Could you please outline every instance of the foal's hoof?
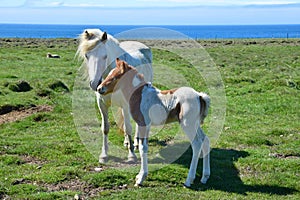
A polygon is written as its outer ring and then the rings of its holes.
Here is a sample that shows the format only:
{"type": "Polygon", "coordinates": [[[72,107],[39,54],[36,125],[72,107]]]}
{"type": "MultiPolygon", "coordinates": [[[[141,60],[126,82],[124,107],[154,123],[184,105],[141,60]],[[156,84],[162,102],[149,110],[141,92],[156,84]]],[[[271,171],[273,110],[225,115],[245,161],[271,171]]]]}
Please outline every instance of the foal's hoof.
{"type": "Polygon", "coordinates": [[[185,184],[183,184],[183,187],[188,189],[192,187],[190,186],[192,185],[188,186],[185,184]]]}
{"type": "Polygon", "coordinates": [[[201,183],[204,184],[206,184],[209,178],[209,175],[204,175],[201,179],[201,183]]]}
{"type": "Polygon", "coordinates": [[[138,187],[138,188],[142,187],[142,185],[137,183],[135,183],[134,187],[138,187]]]}
{"type": "Polygon", "coordinates": [[[149,173],[139,173],[136,177],[136,181],[135,185],[140,186],[142,186],[143,181],[145,180],[148,174],[149,173]]]}

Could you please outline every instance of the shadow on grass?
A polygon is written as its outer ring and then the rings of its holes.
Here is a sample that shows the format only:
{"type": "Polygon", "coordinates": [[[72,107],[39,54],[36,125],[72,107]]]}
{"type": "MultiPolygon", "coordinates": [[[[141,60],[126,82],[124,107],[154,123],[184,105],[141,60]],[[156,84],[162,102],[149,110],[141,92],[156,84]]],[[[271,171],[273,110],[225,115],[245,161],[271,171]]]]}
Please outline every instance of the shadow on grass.
{"type": "MultiPolygon", "coordinates": [[[[250,155],[244,151],[239,151],[231,149],[212,149],[211,154],[211,171],[212,175],[211,175],[210,179],[206,185],[199,184],[200,182],[200,176],[196,181],[195,188],[213,189],[220,190],[228,192],[232,192],[246,195],[247,192],[264,193],[268,194],[281,195],[286,195],[294,193],[298,191],[292,188],[280,186],[269,184],[271,185],[247,185],[243,183],[239,176],[239,170],[235,167],[234,163],[240,158],[244,158],[250,155]]],[[[200,168],[197,172],[201,175],[200,168]]]]}
{"type": "MultiPolygon", "coordinates": [[[[219,190],[227,192],[231,192],[245,195],[249,192],[262,193],[278,195],[286,195],[294,193],[298,191],[292,188],[280,186],[272,185],[247,185],[243,183],[239,176],[239,172],[234,164],[238,159],[247,157],[250,154],[244,151],[239,151],[231,149],[222,149],[214,148],[211,152],[211,176],[206,185],[201,184],[200,180],[202,175],[202,159],[199,160],[197,172],[197,176],[191,188],[193,190],[199,190],[203,191],[208,190],[219,190]]],[[[189,168],[191,160],[192,151],[190,147],[186,152],[173,163],[179,164],[189,168]]],[[[170,152],[161,152],[162,156],[167,159],[170,152]]]]}

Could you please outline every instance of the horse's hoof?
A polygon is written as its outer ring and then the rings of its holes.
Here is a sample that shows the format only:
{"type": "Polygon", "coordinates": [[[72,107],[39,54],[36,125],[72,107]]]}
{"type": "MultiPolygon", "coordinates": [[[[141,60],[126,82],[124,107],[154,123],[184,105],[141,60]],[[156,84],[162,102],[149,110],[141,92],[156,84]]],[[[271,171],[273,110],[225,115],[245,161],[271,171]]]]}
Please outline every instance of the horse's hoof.
{"type": "Polygon", "coordinates": [[[127,161],[128,164],[132,164],[137,163],[137,157],[129,157],[127,161]]]}
{"type": "Polygon", "coordinates": [[[124,141],[123,146],[124,144],[124,147],[128,148],[129,144],[129,143],[124,141]]]}
{"type": "Polygon", "coordinates": [[[138,151],[139,150],[139,146],[137,145],[134,146],[134,151],[138,151]]]}
{"type": "Polygon", "coordinates": [[[104,164],[108,162],[108,157],[100,157],[99,159],[99,163],[104,164]]]}

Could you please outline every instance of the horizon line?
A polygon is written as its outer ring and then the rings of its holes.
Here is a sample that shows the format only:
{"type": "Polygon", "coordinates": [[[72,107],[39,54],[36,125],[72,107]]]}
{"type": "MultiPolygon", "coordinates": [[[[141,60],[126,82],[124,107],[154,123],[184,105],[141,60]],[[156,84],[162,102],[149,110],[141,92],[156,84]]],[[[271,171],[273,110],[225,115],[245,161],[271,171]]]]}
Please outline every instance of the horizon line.
{"type": "Polygon", "coordinates": [[[300,23],[298,24],[290,23],[292,24],[287,23],[273,24],[269,23],[271,24],[93,24],[95,23],[89,24],[90,23],[85,24],[67,23],[60,23],[62,24],[54,23],[24,23],[20,22],[16,23],[6,22],[8,23],[2,22],[0,22],[0,25],[59,25],[73,25],[84,26],[88,25],[95,26],[145,26],[149,27],[162,26],[273,26],[292,25],[300,25],[300,23]]]}

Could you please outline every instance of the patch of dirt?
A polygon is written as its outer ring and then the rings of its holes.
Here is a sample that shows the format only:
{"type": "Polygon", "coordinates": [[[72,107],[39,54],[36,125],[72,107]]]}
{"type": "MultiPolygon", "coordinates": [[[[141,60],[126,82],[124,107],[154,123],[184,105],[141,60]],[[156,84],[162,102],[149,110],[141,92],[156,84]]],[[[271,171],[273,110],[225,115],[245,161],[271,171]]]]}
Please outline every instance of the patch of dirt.
{"type": "MultiPolygon", "coordinates": [[[[69,191],[78,192],[74,197],[74,199],[78,199],[83,200],[93,198],[99,195],[99,193],[104,191],[108,189],[101,187],[95,187],[77,178],[59,183],[53,184],[37,182],[38,181],[30,181],[23,178],[20,178],[13,181],[12,184],[13,185],[25,184],[29,184],[37,186],[44,188],[43,191],[52,192],[69,191]]],[[[116,187],[112,189],[116,190],[123,190],[128,189],[128,187],[125,183],[125,185],[116,186],[116,187]]]]}
{"type": "Polygon", "coordinates": [[[270,153],[269,156],[272,157],[282,159],[297,159],[300,157],[297,155],[288,154],[284,155],[286,154],[274,153],[270,153]]]}
{"type": "Polygon", "coordinates": [[[79,191],[77,192],[82,194],[77,194],[78,198],[81,199],[88,199],[94,197],[95,197],[99,194],[98,193],[105,190],[104,188],[96,188],[90,185],[89,185],[85,182],[78,179],[72,179],[74,180],[66,181],[61,183],[55,184],[43,184],[42,187],[46,188],[48,192],[53,192],[69,190],[70,191],[79,191]]]}
{"type": "Polygon", "coordinates": [[[0,125],[5,123],[14,122],[18,120],[20,120],[32,115],[33,114],[40,112],[51,112],[53,109],[53,107],[48,105],[39,105],[41,106],[36,106],[25,109],[15,110],[11,110],[11,111],[4,114],[0,115],[0,125]]]}
{"type": "Polygon", "coordinates": [[[43,161],[31,156],[27,155],[22,155],[21,158],[22,159],[24,163],[29,164],[33,164],[41,166],[47,162],[45,161],[43,161]]]}

